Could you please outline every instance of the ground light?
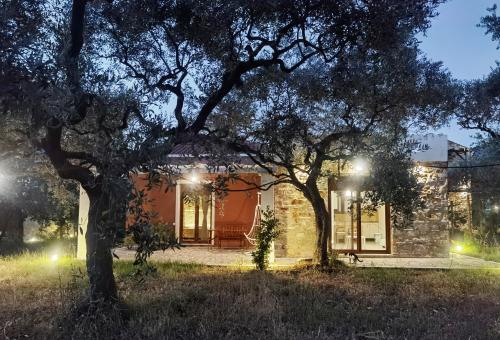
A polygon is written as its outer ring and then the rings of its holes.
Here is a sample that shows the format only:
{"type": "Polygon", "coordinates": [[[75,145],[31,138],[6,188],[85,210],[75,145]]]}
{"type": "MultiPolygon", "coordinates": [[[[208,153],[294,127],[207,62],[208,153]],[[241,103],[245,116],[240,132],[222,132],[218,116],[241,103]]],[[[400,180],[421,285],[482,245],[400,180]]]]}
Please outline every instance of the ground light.
{"type": "Polygon", "coordinates": [[[456,246],[455,244],[455,248],[454,246],[456,252],[460,252],[463,251],[463,246],[458,244],[456,246]]]}
{"type": "Polygon", "coordinates": [[[59,258],[59,255],[57,254],[52,254],[50,257],[51,261],[53,262],[57,262],[59,258]]]}

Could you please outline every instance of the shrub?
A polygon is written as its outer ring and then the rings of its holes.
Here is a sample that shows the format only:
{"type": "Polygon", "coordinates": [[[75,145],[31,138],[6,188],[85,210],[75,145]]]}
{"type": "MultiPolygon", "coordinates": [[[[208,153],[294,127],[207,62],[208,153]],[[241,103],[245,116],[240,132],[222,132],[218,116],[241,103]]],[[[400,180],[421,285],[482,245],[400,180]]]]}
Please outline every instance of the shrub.
{"type": "Polygon", "coordinates": [[[279,227],[280,223],[278,219],[275,217],[274,212],[268,208],[262,212],[262,217],[260,227],[257,231],[256,236],[256,249],[252,253],[252,257],[257,269],[264,270],[268,267],[269,263],[269,255],[271,248],[271,243],[278,237],[280,232],[279,227]]]}

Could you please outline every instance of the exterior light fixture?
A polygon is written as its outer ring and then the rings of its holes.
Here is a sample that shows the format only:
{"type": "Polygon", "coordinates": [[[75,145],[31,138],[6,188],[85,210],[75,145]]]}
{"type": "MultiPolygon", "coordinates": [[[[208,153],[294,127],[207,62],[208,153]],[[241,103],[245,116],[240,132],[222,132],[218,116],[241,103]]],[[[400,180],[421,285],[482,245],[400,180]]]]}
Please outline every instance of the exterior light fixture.
{"type": "Polygon", "coordinates": [[[498,212],[500,208],[497,204],[496,206],[495,204],[494,209],[497,213],[498,212]]]}
{"type": "Polygon", "coordinates": [[[355,172],[362,172],[366,171],[368,167],[367,168],[367,163],[365,160],[361,159],[355,159],[353,163],[353,168],[355,172]]]}
{"type": "Polygon", "coordinates": [[[53,262],[57,262],[59,258],[59,255],[57,254],[52,254],[50,257],[51,261],[53,262]]]}
{"type": "Polygon", "coordinates": [[[456,245],[455,246],[455,251],[457,252],[461,252],[463,250],[463,246],[462,246],[458,244],[456,245]]]}
{"type": "Polygon", "coordinates": [[[196,173],[192,173],[189,178],[190,182],[194,183],[198,183],[199,181],[199,179],[196,173]]]}
{"type": "Polygon", "coordinates": [[[350,190],[346,190],[344,193],[344,195],[348,197],[352,196],[352,191],[350,190]]]}

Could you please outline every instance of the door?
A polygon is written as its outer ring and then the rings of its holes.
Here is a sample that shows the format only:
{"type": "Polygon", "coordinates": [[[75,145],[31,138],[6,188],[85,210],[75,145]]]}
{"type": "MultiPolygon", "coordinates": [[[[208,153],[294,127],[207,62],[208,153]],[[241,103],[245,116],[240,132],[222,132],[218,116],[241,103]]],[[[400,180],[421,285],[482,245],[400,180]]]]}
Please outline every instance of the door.
{"type": "Polygon", "coordinates": [[[181,242],[188,243],[210,243],[213,229],[212,226],[212,198],[210,193],[206,190],[195,188],[188,184],[189,185],[181,185],[181,231],[181,242]]]}

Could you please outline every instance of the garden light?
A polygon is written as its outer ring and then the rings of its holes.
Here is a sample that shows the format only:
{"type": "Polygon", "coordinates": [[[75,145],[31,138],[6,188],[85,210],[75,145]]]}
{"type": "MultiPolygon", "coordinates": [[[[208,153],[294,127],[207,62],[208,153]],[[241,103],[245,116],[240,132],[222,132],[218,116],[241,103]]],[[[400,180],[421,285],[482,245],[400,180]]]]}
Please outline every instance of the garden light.
{"type": "Polygon", "coordinates": [[[29,243],[35,243],[39,241],[40,240],[36,237],[32,237],[28,240],[26,241],[29,243]]]}
{"type": "Polygon", "coordinates": [[[499,207],[500,206],[496,205],[494,206],[494,210],[498,212],[499,211],[499,207]]]}
{"type": "Polygon", "coordinates": [[[57,262],[59,258],[59,255],[57,254],[52,254],[50,257],[51,261],[53,262],[57,262]]]}
{"type": "Polygon", "coordinates": [[[463,246],[462,246],[458,244],[456,245],[455,246],[455,251],[457,252],[461,252],[463,250],[463,246]]]}

